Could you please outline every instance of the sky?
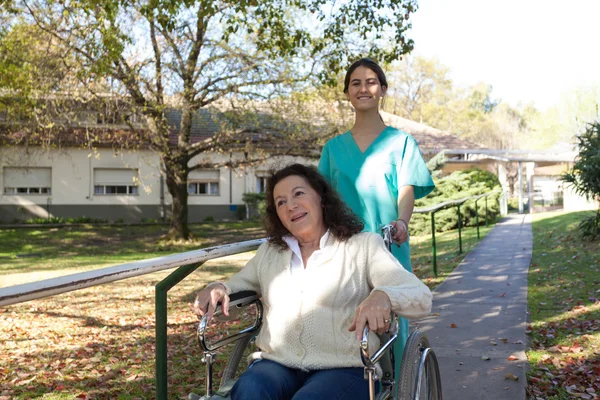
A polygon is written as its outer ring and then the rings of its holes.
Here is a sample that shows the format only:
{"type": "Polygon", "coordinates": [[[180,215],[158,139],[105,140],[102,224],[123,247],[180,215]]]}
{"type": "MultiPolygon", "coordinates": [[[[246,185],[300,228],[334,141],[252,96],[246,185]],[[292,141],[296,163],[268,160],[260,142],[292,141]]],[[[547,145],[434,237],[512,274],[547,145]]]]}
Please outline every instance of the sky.
{"type": "Polygon", "coordinates": [[[482,81],[493,86],[492,96],[515,106],[519,103],[532,103],[542,111],[553,105],[558,105],[562,94],[579,87],[600,84],[600,0],[418,0],[419,8],[412,16],[412,29],[408,35],[416,43],[412,54],[428,58],[435,57],[444,65],[450,68],[450,76],[457,85],[468,86],[482,81]]]}

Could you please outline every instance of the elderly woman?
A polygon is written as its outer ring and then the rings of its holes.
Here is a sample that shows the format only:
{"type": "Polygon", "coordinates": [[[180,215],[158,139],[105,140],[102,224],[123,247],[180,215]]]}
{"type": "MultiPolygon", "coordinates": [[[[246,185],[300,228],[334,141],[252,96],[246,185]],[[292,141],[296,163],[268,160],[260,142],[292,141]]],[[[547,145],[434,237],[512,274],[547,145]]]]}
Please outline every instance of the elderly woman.
{"type": "Polygon", "coordinates": [[[388,328],[391,311],[408,318],[425,316],[431,309],[431,292],[414,274],[405,270],[386,248],[381,237],[375,233],[361,232],[363,225],[349,210],[315,168],[294,164],[275,172],[268,181],[265,225],[270,240],[259,247],[256,254],[242,270],[225,283],[212,283],[198,293],[194,309],[197,314],[211,317],[218,303],[222,302],[226,311],[230,293],[246,290],[257,291],[262,297],[265,309],[265,320],[255,343],[260,350],[253,355],[254,360],[232,389],[232,400],[251,399],[368,399],[368,383],[365,379],[357,344],[366,325],[380,334],[388,328]]]}

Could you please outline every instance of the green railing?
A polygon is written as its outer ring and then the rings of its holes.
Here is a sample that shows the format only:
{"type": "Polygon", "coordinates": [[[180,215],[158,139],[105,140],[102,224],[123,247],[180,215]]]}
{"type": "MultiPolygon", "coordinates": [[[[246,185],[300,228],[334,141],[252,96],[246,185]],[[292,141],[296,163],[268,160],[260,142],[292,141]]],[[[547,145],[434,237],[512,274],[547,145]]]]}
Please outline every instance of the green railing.
{"type": "Polygon", "coordinates": [[[425,214],[430,213],[431,217],[432,252],[433,262],[433,272],[435,277],[438,277],[437,268],[437,257],[436,240],[435,213],[441,210],[453,207],[457,207],[458,225],[458,238],[459,254],[462,254],[462,222],[461,205],[470,200],[475,200],[475,213],[477,234],[477,238],[480,239],[479,219],[478,212],[478,202],[481,198],[485,198],[485,226],[488,227],[488,204],[487,197],[498,192],[492,191],[483,194],[467,197],[461,199],[448,201],[426,208],[416,208],[413,213],[425,214]]]}

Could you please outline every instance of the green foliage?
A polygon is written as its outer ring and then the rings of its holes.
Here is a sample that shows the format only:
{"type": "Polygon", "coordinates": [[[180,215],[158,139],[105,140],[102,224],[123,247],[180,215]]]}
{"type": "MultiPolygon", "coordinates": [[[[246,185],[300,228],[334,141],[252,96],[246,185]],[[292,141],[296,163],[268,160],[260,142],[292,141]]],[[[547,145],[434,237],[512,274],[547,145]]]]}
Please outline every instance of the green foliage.
{"type": "Polygon", "coordinates": [[[214,222],[215,220],[216,219],[212,216],[208,216],[204,218],[203,222],[214,222]]]}
{"type": "Polygon", "coordinates": [[[384,109],[399,116],[423,123],[432,127],[458,135],[462,138],[493,148],[511,149],[528,148],[535,133],[530,124],[537,112],[532,106],[512,107],[494,98],[491,86],[481,82],[466,88],[457,87],[450,78],[448,68],[435,59],[407,56],[402,62],[390,64],[388,71],[390,90],[384,109]]]}
{"type": "Polygon", "coordinates": [[[427,162],[427,166],[433,178],[438,178],[441,173],[446,160],[446,155],[444,150],[442,150],[428,161],[427,162]]]}
{"type": "Polygon", "coordinates": [[[600,238],[600,209],[593,215],[582,218],[578,227],[581,234],[584,239],[595,240],[600,238]]]}
{"type": "Polygon", "coordinates": [[[26,224],[79,224],[92,223],[96,224],[101,223],[105,223],[109,222],[105,219],[94,218],[83,216],[79,216],[81,217],[67,218],[60,217],[40,218],[38,217],[29,219],[24,222],[26,224]]]}
{"type": "Polygon", "coordinates": [[[257,193],[247,192],[242,195],[242,199],[246,204],[246,205],[250,211],[251,218],[261,217],[265,215],[266,209],[266,197],[265,193],[257,193]]]}
{"type": "MultiPolygon", "coordinates": [[[[457,171],[436,181],[436,187],[433,192],[426,197],[415,201],[415,208],[421,208],[428,207],[451,200],[455,200],[477,195],[500,189],[501,185],[496,175],[484,170],[474,168],[463,171],[457,171]]],[[[435,213],[436,232],[441,232],[458,228],[458,216],[456,206],[435,213]]],[[[426,214],[413,214],[410,225],[411,235],[419,235],[430,234],[431,230],[430,213],[426,214]]],[[[462,226],[474,226],[476,222],[475,203],[473,199],[461,205],[462,226]]],[[[499,203],[499,191],[487,197],[488,220],[493,220],[500,214],[499,203]]],[[[480,199],[478,204],[479,225],[485,224],[485,199],[480,199]]]]}
{"type": "MultiPolygon", "coordinates": [[[[600,199],[600,122],[589,123],[584,133],[578,137],[578,145],[579,155],[571,170],[568,171],[561,176],[561,180],[574,189],[577,194],[593,200],[600,199]]],[[[600,208],[596,215],[591,217],[585,218],[580,225],[580,231],[583,236],[592,240],[599,237],[600,229],[600,208]]]]}
{"type": "Polygon", "coordinates": [[[65,220],[61,217],[57,217],[43,218],[37,217],[35,218],[28,219],[23,223],[28,224],[64,224],[65,220]]]}

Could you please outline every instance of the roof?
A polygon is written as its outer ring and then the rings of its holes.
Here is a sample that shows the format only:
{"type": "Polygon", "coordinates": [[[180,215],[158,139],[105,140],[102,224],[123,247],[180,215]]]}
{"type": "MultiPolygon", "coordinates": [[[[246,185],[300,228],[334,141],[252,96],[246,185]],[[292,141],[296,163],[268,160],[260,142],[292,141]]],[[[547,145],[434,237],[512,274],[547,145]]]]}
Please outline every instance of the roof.
{"type": "MultiPolygon", "coordinates": [[[[248,144],[268,150],[283,150],[290,146],[306,150],[311,148],[318,152],[317,146],[339,129],[354,119],[350,111],[340,119],[340,126],[335,129],[324,125],[319,119],[304,120],[287,115],[274,114],[262,104],[255,105],[251,110],[241,107],[210,107],[197,110],[192,117],[190,140],[192,144],[205,141],[220,133],[224,133],[229,147],[243,148],[248,144]],[[232,135],[237,139],[232,141],[232,135]]],[[[86,146],[90,144],[100,147],[148,147],[150,136],[143,120],[137,122],[134,132],[127,124],[98,124],[94,121],[78,122],[63,125],[57,124],[58,130],[50,134],[42,132],[37,132],[40,144],[51,142],[64,146],[86,146]]],[[[436,154],[445,149],[482,149],[480,145],[458,137],[447,132],[382,111],[381,115],[385,123],[408,133],[413,136],[424,154],[436,154]]],[[[169,128],[169,141],[172,146],[176,146],[178,141],[177,137],[182,119],[182,109],[170,108],[164,112],[169,128]]],[[[18,143],[30,138],[31,130],[24,124],[19,125],[21,129],[15,130],[5,139],[18,143]]],[[[0,135],[11,130],[8,121],[0,128],[0,135]]]]}
{"type": "Polygon", "coordinates": [[[393,114],[382,111],[380,111],[383,121],[387,124],[403,131],[414,137],[417,142],[422,153],[438,153],[442,150],[447,149],[483,149],[484,147],[474,142],[464,139],[452,134],[393,114]]]}
{"type": "Polygon", "coordinates": [[[454,150],[448,150],[445,152],[448,162],[454,162],[477,161],[490,160],[508,162],[536,162],[540,163],[547,162],[554,163],[573,162],[579,153],[568,149],[561,151],[541,151],[519,150],[501,150],[479,149],[456,149],[454,150]],[[453,160],[451,156],[459,156],[453,160]]]}

